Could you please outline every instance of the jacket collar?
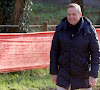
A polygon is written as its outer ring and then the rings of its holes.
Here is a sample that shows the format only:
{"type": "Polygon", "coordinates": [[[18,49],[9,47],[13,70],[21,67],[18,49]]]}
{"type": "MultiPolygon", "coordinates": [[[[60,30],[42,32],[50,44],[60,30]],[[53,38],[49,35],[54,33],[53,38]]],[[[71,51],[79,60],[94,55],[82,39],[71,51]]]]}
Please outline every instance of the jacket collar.
{"type": "MultiPolygon", "coordinates": [[[[58,26],[56,26],[56,30],[60,31],[60,30],[64,29],[65,30],[69,30],[67,29],[68,27],[67,23],[68,23],[67,17],[66,17],[64,18],[63,18],[58,26]]],[[[81,19],[81,23],[79,29],[79,33],[82,28],[84,24],[84,20],[82,16],[81,19]]]]}
{"type": "MultiPolygon", "coordinates": [[[[90,28],[93,28],[92,23],[89,19],[83,16],[81,18],[82,20],[79,28],[77,32],[76,31],[76,35],[77,33],[78,35],[82,28],[84,31],[84,35],[88,34],[86,33],[91,34],[90,28]]],[[[67,27],[68,27],[67,24],[68,20],[67,22],[67,17],[65,17],[65,18],[61,20],[60,24],[57,26],[56,27],[57,32],[58,31],[63,30],[68,30],[67,27]]]]}

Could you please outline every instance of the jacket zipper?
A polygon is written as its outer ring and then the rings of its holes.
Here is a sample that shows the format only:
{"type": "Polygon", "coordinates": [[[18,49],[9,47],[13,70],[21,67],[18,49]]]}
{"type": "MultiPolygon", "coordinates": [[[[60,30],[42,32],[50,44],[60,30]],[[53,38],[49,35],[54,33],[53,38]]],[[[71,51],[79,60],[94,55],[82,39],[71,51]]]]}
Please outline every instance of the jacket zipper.
{"type": "Polygon", "coordinates": [[[72,39],[74,35],[75,34],[72,34],[72,39]]]}

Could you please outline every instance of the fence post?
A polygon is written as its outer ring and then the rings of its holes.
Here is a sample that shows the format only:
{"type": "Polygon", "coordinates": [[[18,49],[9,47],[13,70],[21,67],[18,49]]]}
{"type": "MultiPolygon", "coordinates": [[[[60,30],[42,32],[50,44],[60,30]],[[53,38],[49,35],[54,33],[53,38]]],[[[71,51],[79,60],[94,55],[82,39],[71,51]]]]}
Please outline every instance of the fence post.
{"type": "Polygon", "coordinates": [[[44,21],[44,31],[48,31],[48,22],[46,21],[44,21]]]}

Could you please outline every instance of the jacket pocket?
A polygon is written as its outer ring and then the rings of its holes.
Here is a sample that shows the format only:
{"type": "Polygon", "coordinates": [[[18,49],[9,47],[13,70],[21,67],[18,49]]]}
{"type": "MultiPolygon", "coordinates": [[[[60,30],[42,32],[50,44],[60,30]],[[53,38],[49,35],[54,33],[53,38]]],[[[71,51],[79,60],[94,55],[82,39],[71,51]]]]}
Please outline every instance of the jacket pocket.
{"type": "Polygon", "coordinates": [[[87,71],[89,70],[88,63],[87,59],[86,58],[82,58],[82,64],[83,68],[87,71]]]}
{"type": "Polygon", "coordinates": [[[77,75],[80,75],[86,72],[87,70],[88,72],[88,64],[86,59],[81,57],[78,55],[74,54],[75,58],[73,60],[72,58],[71,69],[71,75],[75,75],[73,76],[77,75]]]}

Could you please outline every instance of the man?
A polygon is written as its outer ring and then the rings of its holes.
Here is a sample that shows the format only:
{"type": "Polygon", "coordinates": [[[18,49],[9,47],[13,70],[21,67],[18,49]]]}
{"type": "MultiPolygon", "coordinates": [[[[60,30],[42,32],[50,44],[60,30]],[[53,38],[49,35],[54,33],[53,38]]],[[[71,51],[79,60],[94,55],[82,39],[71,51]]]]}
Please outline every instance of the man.
{"type": "Polygon", "coordinates": [[[81,9],[79,5],[75,3],[74,3],[67,5],[67,17],[61,20],[60,24],[56,27],[56,31],[53,38],[52,43],[50,54],[50,72],[53,82],[57,84],[57,90],[70,90],[69,88],[71,87],[71,90],[76,90],[74,89],[85,90],[92,90],[92,87],[95,86],[97,80],[99,69],[99,58],[100,54],[98,38],[97,37],[96,32],[90,21],[90,20],[85,17],[82,16],[82,14],[81,9]]]}

